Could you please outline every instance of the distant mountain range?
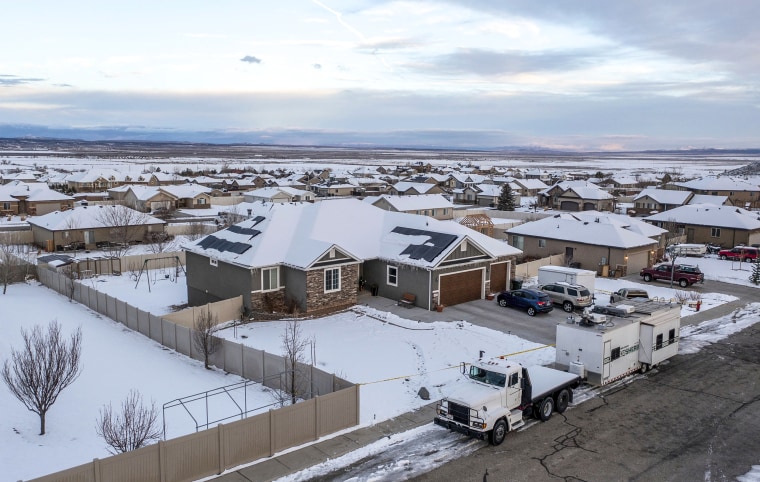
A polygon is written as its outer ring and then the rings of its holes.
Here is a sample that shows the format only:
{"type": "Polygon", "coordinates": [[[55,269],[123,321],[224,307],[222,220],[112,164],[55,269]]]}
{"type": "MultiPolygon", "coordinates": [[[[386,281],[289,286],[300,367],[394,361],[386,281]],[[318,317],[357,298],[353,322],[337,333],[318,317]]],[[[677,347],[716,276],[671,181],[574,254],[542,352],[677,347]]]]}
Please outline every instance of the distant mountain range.
{"type": "MultiPolygon", "coordinates": [[[[299,147],[322,147],[356,149],[404,149],[440,151],[511,152],[525,154],[559,154],[572,156],[582,153],[574,151],[564,151],[540,146],[498,145],[500,134],[487,132],[445,131],[434,130],[400,131],[382,133],[340,132],[309,130],[259,130],[253,131],[231,130],[196,131],[110,126],[87,128],[49,127],[36,125],[6,124],[0,126],[0,140],[6,140],[0,144],[1,149],[10,149],[8,141],[71,141],[88,142],[159,143],[213,145],[241,145],[299,147]],[[442,145],[440,139],[446,139],[446,143],[442,145]]],[[[760,149],[732,149],[690,148],[675,150],[648,150],[639,152],[688,155],[760,155],[760,149]]]]}

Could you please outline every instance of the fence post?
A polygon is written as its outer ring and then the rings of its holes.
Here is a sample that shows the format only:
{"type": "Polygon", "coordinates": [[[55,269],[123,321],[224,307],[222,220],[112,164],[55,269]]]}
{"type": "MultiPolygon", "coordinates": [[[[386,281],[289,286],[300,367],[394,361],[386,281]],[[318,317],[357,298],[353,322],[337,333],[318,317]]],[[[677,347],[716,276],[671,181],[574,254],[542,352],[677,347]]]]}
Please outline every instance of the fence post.
{"type": "Polygon", "coordinates": [[[98,458],[94,458],[92,463],[94,480],[96,482],[100,482],[101,480],[100,467],[99,460],[98,458]]]}
{"type": "Polygon", "coordinates": [[[317,395],[314,399],[315,403],[314,404],[315,409],[314,440],[318,440],[321,432],[320,405],[321,404],[320,397],[317,395]]]}
{"type": "Polygon", "coordinates": [[[221,474],[225,470],[226,466],[226,462],[225,458],[226,450],[224,432],[224,425],[221,423],[217,425],[218,433],[219,457],[219,465],[217,475],[221,474]]]}

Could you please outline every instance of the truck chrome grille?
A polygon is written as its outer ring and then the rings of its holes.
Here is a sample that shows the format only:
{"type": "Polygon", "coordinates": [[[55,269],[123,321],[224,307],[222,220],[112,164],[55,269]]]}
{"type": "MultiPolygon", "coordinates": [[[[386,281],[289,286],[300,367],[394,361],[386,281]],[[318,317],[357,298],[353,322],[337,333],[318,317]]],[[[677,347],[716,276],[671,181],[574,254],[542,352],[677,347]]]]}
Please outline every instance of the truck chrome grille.
{"type": "Polygon", "coordinates": [[[464,424],[469,426],[470,420],[470,408],[456,403],[449,402],[449,411],[452,416],[454,421],[464,424]]]}

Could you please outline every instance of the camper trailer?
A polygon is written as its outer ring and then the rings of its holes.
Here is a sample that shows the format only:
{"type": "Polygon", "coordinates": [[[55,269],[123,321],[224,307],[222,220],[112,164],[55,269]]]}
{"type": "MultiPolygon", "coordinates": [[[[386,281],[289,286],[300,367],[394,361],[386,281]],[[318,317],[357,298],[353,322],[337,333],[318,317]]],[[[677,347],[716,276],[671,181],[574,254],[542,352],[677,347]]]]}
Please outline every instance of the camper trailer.
{"type": "Polygon", "coordinates": [[[677,354],[680,325],[680,305],[649,300],[625,300],[602,307],[598,307],[593,311],[586,310],[582,317],[570,316],[567,323],[558,323],[556,334],[556,368],[580,371],[590,384],[605,385],[637,371],[644,372],[677,354]]]}

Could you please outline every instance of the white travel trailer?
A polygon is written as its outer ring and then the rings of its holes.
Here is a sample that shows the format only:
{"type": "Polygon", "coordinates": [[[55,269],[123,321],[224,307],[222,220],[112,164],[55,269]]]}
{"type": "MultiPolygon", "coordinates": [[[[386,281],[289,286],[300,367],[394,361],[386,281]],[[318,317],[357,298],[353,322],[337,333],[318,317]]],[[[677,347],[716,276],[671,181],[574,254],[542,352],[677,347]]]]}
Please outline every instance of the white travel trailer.
{"type": "Polygon", "coordinates": [[[579,372],[591,383],[597,385],[605,385],[637,371],[643,372],[677,354],[680,325],[680,305],[646,300],[626,300],[603,307],[596,307],[597,312],[586,313],[582,319],[557,325],[556,340],[556,368],[579,372]]]}
{"type": "Polygon", "coordinates": [[[542,266],[538,268],[538,284],[542,285],[559,282],[565,282],[570,284],[586,286],[593,295],[595,289],[595,282],[596,272],[589,270],[559,266],[547,265],[549,266],[542,266]]]}

